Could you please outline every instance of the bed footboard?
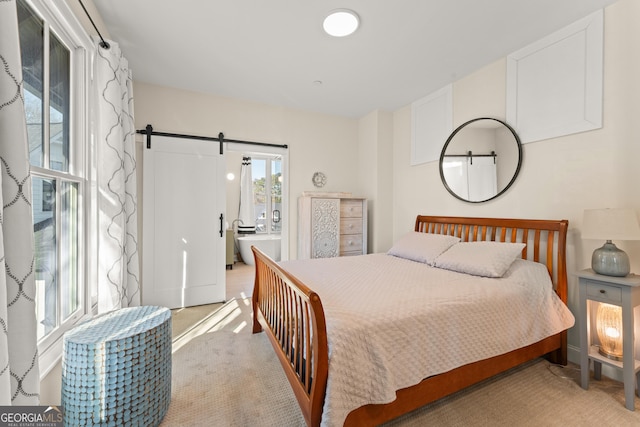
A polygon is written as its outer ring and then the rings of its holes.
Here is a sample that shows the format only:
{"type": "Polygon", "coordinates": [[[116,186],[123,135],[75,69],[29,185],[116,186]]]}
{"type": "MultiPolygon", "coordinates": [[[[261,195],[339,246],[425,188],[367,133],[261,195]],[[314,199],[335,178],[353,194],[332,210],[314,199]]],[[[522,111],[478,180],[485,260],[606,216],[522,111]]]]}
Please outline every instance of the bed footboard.
{"type": "Polygon", "coordinates": [[[320,424],[328,373],[328,348],[324,313],[319,296],[297,279],[282,269],[271,259],[255,247],[252,248],[255,260],[255,283],[252,300],[253,308],[253,333],[264,331],[271,342],[282,365],[298,401],[307,425],[316,426],[320,424]]]}

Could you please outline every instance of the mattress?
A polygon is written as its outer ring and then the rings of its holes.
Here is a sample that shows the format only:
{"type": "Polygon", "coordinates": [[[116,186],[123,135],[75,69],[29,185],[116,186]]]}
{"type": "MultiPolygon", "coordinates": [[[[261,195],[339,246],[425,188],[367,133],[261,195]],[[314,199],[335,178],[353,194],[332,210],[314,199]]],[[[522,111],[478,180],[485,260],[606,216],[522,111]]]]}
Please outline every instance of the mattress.
{"type": "Polygon", "coordinates": [[[485,278],[432,267],[425,264],[385,254],[371,254],[362,256],[288,261],[279,264],[314,290],[321,298],[326,318],[329,352],[329,372],[322,424],[328,426],[341,426],[351,410],[367,404],[387,403],[394,400],[396,390],[417,384],[426,377],[442,373],[463,365],[505,353],[534,343],[571,327],[574,323],[573,315],[555,293],[545,265],[517,259],[502,278],[485,278]]]}

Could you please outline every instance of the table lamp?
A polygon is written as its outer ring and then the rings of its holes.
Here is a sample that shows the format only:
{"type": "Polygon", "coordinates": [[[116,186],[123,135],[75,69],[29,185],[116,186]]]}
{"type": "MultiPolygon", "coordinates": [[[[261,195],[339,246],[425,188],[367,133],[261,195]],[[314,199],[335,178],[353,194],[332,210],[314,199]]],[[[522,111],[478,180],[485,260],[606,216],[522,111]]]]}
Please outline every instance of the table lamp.
{"type": "Polygon", "coordinates": [[[590,209],[584,211],[582,238],[587,239],[606,240],[605,244],[593,252],[592,259],[592,268],[596,273],[609,276],[625,277],[630,273],[630,263],[627,254],[611,242],[615,240],[640,240],[640,228],[634,209],[590,209]]]}
{"type": "Polygon", "coordinates": [[[599,353],[608,358],[619,361],[623,361],[622,307],[601,302],[599,305],[596,316],[597,330],[597,334],[600,341],[599,353]]]}

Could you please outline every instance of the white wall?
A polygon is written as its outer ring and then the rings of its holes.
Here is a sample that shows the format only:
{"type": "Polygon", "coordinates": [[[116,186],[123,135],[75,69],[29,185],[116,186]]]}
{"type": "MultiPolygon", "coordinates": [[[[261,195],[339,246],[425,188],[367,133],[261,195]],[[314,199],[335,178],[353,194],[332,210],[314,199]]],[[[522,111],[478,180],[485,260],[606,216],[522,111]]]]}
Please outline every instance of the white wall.
{"type": "MultiPolygon", "coordinates": [[[[394,239],[412,228],[416,214],[562,219],[569,219],[570,231],[568,240],[569,308],[577,314],[577,280],[573,274],[578,270],[590,267],[591,253],[604,242],[581,241],[580,234],[583,211],[588,208],[630,207],[640,211],[640,126],[640,36],[640,1],[622,0],[605,9],[604,84],[603,128],[596,130],[523,145],[523,165],[516,182],[503,196],[483,204],[465,203],[452,197],[442,186],[437,162],[409,167],[411,136],[410,130],[411,110],[409,105],[394,113],[394,239]]],[[[454,83],[453,90],[454,128],[471,118],[488,116],[505,120],[506,62],[504,58],[454,83]]],[[[631,258],[632,272],[640,273],[640,242],[616,242],[631,258]]],[[[580,341],[575,326],[570,332],[568,340],[574,356],[580,341]]]]}
{"type": "Polygon", "coordinates": [[[359,167],[362,196],[368,198],[368,253],[385,252],[390,248],[393,242],[393,231],[392,227],[393,211],[392,199],[393,189],[393,113],[377,110],[367,115],[359,120],[359,167]]]}

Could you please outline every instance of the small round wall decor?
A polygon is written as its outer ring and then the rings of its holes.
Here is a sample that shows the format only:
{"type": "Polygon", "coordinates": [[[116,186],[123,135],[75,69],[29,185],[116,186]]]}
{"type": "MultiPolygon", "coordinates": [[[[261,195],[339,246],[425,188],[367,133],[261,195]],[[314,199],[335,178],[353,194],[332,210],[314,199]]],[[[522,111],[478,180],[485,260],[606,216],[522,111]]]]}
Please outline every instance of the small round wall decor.
{"type": "Polygon", "coordinates": [[[320,188],[322,188],[326,183],[326,179],[327,179],[324,173],[320,172],[315,172],[312,178],[312,181],[315,187],[320,188]]]}

